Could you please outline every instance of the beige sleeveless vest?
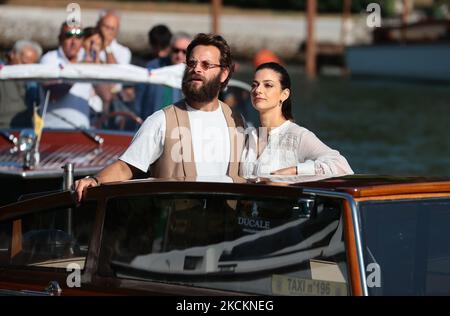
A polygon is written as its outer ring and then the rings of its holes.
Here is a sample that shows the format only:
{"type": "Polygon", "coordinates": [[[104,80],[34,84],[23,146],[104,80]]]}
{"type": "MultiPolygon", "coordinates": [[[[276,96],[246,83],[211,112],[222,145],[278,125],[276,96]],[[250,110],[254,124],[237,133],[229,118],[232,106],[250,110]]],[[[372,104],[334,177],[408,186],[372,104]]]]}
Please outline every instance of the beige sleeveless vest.
{"type": "MultiPolygon", "coordinates": [[[[166,127],[163,152],[159,159],[152,164],[150,168],[150,176],[157,178],[195,178],[197,175],[193,150],[189,118],[184,99],[176,103],[168,106],[163,109],[166,119],[166,127]]],[[[219,100],[229,131],[230,143],[230,159],[227,172],[227,175],[231,177],[237,177],[239,170],[239,164],[245,140],[244,133],[244,123],[240,114],[236,113],[227,105],[219,100]]]]}

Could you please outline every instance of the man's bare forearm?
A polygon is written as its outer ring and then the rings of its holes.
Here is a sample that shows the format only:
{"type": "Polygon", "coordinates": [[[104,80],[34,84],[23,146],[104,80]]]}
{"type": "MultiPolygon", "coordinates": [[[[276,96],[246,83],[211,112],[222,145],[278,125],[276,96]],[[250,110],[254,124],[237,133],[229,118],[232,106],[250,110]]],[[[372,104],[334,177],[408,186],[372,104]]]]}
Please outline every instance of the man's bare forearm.
{"type": "Polygon", "coordinates": [[[133,176],[133,172],[130,166],[126,163],[118,159],[117,161],[109,165],[100,171],[96,176],[99,183],[103,183],[121,181],[130,180],[133,176]]]}

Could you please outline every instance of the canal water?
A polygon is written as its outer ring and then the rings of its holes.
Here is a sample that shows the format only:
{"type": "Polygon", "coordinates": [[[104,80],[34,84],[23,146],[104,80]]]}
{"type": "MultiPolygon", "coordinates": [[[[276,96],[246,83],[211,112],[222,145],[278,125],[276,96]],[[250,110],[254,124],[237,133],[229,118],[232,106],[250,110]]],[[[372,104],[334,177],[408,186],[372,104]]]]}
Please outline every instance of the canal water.
{"type": "MultiPolygon", "coordinates": [[[[354,79],[337,76],[321,76],[313,81],[306,80],[302,67],[287,67],[292,79],[294,115],[296,122],[314,132],[320,139],[331,147],[338,150],[347,158],[355,173],[366,174],[450,176],[450,85],[399,81],[395,80],[354,79]]],[[[233,78],[250,83],[252,76],[252,66],[243,64],[233,78]]]]}

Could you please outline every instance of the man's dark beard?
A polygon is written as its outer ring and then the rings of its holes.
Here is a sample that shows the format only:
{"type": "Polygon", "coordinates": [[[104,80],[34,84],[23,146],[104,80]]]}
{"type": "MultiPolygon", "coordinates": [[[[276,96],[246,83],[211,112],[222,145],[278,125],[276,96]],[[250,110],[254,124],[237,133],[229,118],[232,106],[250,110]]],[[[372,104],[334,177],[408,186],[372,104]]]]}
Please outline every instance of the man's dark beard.
{"type": "Polygon", "coordinates": [[[185,97],[188,102],[197,102],[202,103],[209,102],[216,98],[221,88],[220,73],[209,81],[207,81],[202,77],[203,82],[202,86],[198,89],[193,86],[194,81],[191,81],[192,77],[196,77],[199,78],[199,76],[195,74],[189,74],[186,70],[183,76],[182,87],[182,91],[185,97]]]}

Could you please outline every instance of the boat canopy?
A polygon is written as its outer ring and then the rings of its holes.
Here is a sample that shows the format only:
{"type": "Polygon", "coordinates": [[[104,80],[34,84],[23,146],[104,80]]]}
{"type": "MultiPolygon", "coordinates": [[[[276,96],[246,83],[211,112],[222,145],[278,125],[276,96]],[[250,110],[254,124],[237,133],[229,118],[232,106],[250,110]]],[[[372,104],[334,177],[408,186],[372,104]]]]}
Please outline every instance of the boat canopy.
{"type": "Polygon", "coordinates": [[[115,64],[77,64],[59,65],[26,64],[22,65],[6,65],[0,66],[0,80],[22,80],[45,81],[50,80],[75,81],[102,82],[141,83],[162,84],[176,88],[181,88],[181,82],[185,67],[185,64],[181,64],[173,65],[151,70],[146,68],[133,65],[115,64]]]}

